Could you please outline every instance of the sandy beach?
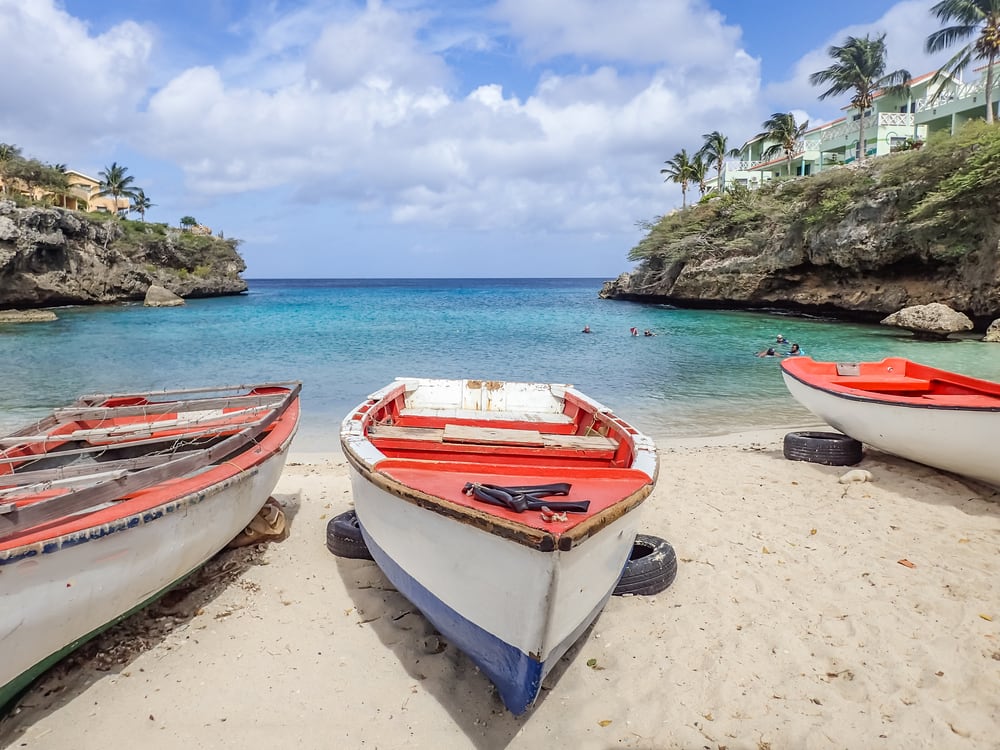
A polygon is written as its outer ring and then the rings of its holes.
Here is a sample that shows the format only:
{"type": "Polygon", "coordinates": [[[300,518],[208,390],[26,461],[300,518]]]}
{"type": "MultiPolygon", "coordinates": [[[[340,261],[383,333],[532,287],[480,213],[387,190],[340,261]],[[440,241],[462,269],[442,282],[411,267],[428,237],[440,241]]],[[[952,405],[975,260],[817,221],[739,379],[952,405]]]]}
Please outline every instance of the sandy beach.
{"type": "Polygon", "coordinates": [[[223,553],[178,591],[108,632],[42,678],[0,724],[2,747],[101,749],[129,744],[149,750],[173,748],[712,748],[995,748],[1000,746],[1000,492],[869,449],[861,465],[873,482],[840,483],[847,468],[788,461],[782,456],[782,431],[659,441],[661,479],[643,511],[643,531],[671,541],[680,561],[676,583],[655,597],[616,597],[548,679],[539,702],[521,718],[505,712],[491,685],[462,653],[436,637],[430,625],[390,585],[373,562],[335,558],[325,547],[326,522],[352,505],[346,462],[339,455],[293,454],[273,496],[285,507],[290,526],[286,539],[223,553]]]}

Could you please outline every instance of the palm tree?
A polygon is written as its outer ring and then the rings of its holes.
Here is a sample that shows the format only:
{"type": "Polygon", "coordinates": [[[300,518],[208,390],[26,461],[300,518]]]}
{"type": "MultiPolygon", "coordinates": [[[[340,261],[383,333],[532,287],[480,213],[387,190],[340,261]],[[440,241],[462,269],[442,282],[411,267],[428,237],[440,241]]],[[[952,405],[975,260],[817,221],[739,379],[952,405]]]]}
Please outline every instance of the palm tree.
{"type": "Polygon", "coordinates": [[[865,113],[872,105],[876,93],[880,91],[890,95],[908,96],[910,75],[904,68],[886,74],[886,60],[885,33],[875,39],[867,35],[863,38],[848,36],[842,46],[833,45],[828,48],[828,53],[835,63],[828,68],[811,74],[809,80],[814,85],[830,84],[829,88],[818,96],[819,100],[853,91],[851,103],[859,112],[859,161],[864,159],[866,150],[865,135],[865,113]]]}
{"type": "Polygon", "coordinates": [[[723,192],[725,188],[723,173],[726,158],[734,158],[740,155],[740,149],[728,149],[728,140],[726,136],[717,131],[707,134],[703,134],[704,144],[701,149],[697,152],[696,157],[704,158],[710,165],[714,165],[717,173],[717,185],[719,192],[723,192]]]}
{"type": "Polygon", "coordinates": [[[955,75],[967,67],[974,55],[975,59],[987,61],[985,98],[986,110],[986,122],[994,122],[992,93],[994,65],[1000,55],[1000,0],[943,0],[932,7],[931,11],[942,23],[955,22],[956,25],[943,28],[929,35],[926,41],[926,52],[931,53],[937,52],[959,41],[972,39],[938,70],[931,82],[933,86],[943,75],[955,75]]]}
{"type": "Polygon", "coordinates": [[[700,154],[695,154],[693,161],[691,163],[691,181],[697,184],[699,189],[699,193],[702,197],[706,194],[707,186],[706,181],[709,164],[704,160],[700,154]]]}
{"type": "Polygon", "coordinates": [[[22,158],[20,148],[11,144],[4,143],[0,143],[0,192],[7,193],[7,185],[3,178],[7,175],[9,167],[15,162],[22,158]]]}
{"type": "Polygon", "coordinates": [[[803,137],[808,128],[809,121],[797,125],[793,112],[786,113],[775,113],[762,124],[763,131],[754,137],[774,141],[772,145],[763,152],[762,158],[770,159],[780,153],[784,153],[787,161],[787,174],[791,177],[791,159],[799,142],[803,137]]]}
{"type": "Polygon", "coordinates": [[[686,195],[688,184],[693,179],[692,170],[692,163],[687,153],[686,149],[682,149],[669,160],[664,163],[668,166],[660,170],[660,173],[666,175],[664,181],[670,181],[680,184],[682,189],[682,208],[686,208],[686,195]]]}
{"type": "Polygon", "coordinates": [[[135,191],[129,211],[133,210],[139,213],[143,222],[145,221],[145,213],[156,204],[152,204],[149,198],[145,195],[143,190],[140,188],[135,191]]]}
{"type": "Polygon", "coordinates": [[[114,215],[120,215],[121,210],[118,205],[120,198],[135,199],[137,190],[132,185],[134,177],[126,174],[127,168],[113,163],[98,174],[101,179],[98,196],[112,196],[114,201],[114,215]]]}

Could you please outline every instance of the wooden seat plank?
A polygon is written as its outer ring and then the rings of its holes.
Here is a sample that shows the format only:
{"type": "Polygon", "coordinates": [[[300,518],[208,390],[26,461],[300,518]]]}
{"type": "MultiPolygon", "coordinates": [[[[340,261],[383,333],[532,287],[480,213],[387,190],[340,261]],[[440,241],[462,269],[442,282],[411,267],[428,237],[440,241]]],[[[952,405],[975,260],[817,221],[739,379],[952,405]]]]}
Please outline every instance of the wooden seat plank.
{"type": "Polygon", "coordinates": [[[444,428],[404,427],[389,425],[373,425],[369,431],[369,437],[374,440],[404,440],[425,443],[437,443],[445,447],[450,443],[456,446],[473,444],[556,449],[607,452],[613,453],[617,446],[617,442],[603,435],[571,435],[551,433],[542,433],[532,430],[501,430],[477,426],[457,425],[448,425],[444,428]]]}
{"type": "Polygon", "coordinates": [[[443,438],[444,442],[463,443],[485,443],[493,445],[511,445],[537,447],[543,447],[545,444],[539,431],[535,430],[503,429],[466,425],[447,424],[443,431],[443,438]]]}
{"type": "Polygon", "coordinates": [[[613,450],[617,448],[617,442],[603,435],[544,435],[546,447],[555,447],[582,450],[613,450]]]}
{"type": "Polygon", "coordinates": [[[396,439],[420,441],[443,442],[443,428],[410,427],[389,425],[374,425],[369,428],[368,434],[371,439],[396,439]]]}
{"type": "Polygon", "coordinates": [[[834,381],[837,385],[864,390],[920,391],[931,389],[930,381],[926,380],[906,377],[867,378],[863,377],[845,376],[834,381]]]}

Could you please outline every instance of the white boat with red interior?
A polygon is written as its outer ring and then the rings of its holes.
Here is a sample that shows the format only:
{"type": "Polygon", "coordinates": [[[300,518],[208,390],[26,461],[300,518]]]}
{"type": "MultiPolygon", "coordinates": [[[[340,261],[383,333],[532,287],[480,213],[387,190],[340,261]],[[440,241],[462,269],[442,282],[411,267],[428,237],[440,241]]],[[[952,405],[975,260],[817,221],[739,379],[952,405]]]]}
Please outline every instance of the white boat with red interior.
{"type": "Polygon", "coordinates": [[[1000,468],[994,445],[1000,424],[1000,383],[971,377],[921,364],[900,357],[890,357],[877,362],[817,362],[806,356],[785,359],[781,364],[784,381],[791,394],[806,408],[844,434],[878,449],[910,460],[1000,486],[1000,468]]]}
{"type": "Polygon", "coordinates": [[[350,464],[356,513],[368,549],[387,577],[449,640],[468,655],[494,683],[507,709],[518,715],[536,700],[543,677],[591,624],[607,602],[629,558],[638,529],[640,505],[654,488],[658,464],[654,442],[607,408],[568,385],[484,380],[399,379],[373,394],[346,417],[341,428],[341,445],[350,464]]]}
{"type": "Polygon", "coordinates": [[[82,643],[155,598],[207,561],[246,527],[262,507],[279,479],[299,418],[298,382],[261,385],[87,396],[24,429],[0,439],[0,655],[0,707],[9,702],[39,674],[82,643]]]}

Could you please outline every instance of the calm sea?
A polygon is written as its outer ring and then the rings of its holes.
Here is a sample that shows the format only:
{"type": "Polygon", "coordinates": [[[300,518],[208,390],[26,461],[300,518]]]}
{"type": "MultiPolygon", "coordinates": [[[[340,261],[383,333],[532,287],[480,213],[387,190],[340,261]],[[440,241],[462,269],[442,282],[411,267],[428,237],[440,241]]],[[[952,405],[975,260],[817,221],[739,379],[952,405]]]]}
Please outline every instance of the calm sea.
{"type": "Polygon", "coordinates": [[[572,383],[654,436],[701,435],[815,422],[785,391],[776,360],[753,357],[781,332],[817,359],[867,360],[896,355],[1000,381],[1000,347],[968,336],[952,342],[920,343],[889,328],[756,313],[684,310],[599,299],[600,279],[475,280],[251,280],[246,296],[189,301],[182,308],[152,309],[136,305],[62,308],[56,322],[0,326],[0,430],[5,433],[84,393],[231,384],[294,379],[303,381],[303,420],[296,449],[317,450],[336,446],[338,422],[369,393],[399,376],[481,378],[572,383]],[[632,326],[656,332],[655,337],[630,336],[632,326]],[[586,324],[594,333],[580,333],[586,324]]]}

